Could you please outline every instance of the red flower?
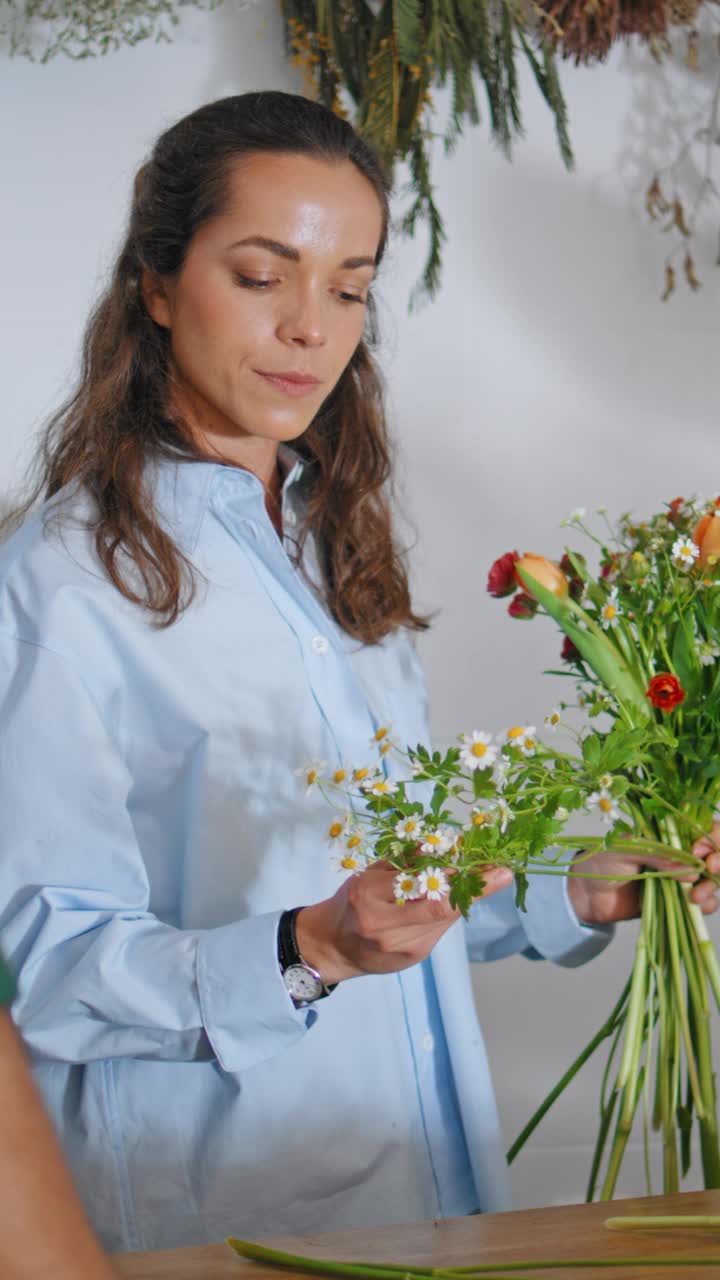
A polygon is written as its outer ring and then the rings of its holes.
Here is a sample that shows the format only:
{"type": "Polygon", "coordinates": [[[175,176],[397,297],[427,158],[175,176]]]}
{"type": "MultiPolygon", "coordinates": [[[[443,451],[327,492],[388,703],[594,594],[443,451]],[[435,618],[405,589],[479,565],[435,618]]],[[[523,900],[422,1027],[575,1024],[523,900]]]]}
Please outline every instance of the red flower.
{"type": "Polygon", "coordinates": [[[517,583],[514,577],[514,565],[520,554],[516,551],[507,553],[496,560],[489,571],[487,589],[490,594],[498,599],[512,594],[517,589],[517,583]]]}
{"type": "Polygon", "coordinates": [[[683,497],[678,497],[668,504],[669,508],[668,519],[673,524],[677,522],[678,518],[682,515],[682,511],[685,501],[683,497]]]}
{"type": "Polygon", "coordinates": [[[511,617],[519,619],[531,619],[537,611],[538,603],[533,597],[524,592],[519,592],[513,599],[508,607],[508,612],[511,617]]]}
{"type": "Polygon", "coordinates": [[[561,654],[561,659],[566,662],[572,662],[577,661],[580,657],[579,651],[569,637],[565,636],[562,647],[561,654]]]}
{"type": "MultiPolygon", "coordinates": [[[[559,562],[559,567],[565,574],[568,579],[570,597],[577,601],[582,597],[584,586],[582,578],[578,575],[567,552],[559,562]]],[[[584,557],[576,555],[576,559],[584,564],[584,557]]]]}
{"type": "Polygon", "coordinates": [[[676,676],[670,673],[663,672],[656,675],[650,680],[646,693],[653,705],[666,712],[671,712],[685,699],[686,693],[676,676]]]}

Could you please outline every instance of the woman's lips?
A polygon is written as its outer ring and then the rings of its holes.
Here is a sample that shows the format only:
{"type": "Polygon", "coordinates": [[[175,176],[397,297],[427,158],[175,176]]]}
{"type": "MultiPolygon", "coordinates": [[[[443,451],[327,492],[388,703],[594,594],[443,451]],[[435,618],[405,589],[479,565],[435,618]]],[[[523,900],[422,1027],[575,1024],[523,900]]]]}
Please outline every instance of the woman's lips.
{"type": "Polygon", "coordinates": [[[311,395],[320,384],[319,380],[311,376],[291,373],[272,373],[256,370],[260,377],[285,394],[291,397],[301,397],[311,395]]]}

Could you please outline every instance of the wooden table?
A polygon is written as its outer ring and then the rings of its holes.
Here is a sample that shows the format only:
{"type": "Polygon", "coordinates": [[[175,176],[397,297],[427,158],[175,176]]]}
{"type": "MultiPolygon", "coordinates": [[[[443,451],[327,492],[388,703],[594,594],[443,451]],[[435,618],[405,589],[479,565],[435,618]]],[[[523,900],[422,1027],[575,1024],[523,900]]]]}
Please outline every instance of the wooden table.
{"type": "MultiPolygon", "coordinates": [[[[611,1232],[602,1225],[608,1216],[672,1213],[720,1215],[720,1190],[612,1202],[608,1204],[572,1205],[440,1221],[294,1237],[265,1239],[261,1242],[294,1252],[325,1258],[459,1266],[480,1262],[582,1257],[616,1258],[679,1254],[677,1265],[666,1267],[625,1266],[611,1269],[556,1269],[542,1273],[546,1280],[684,1280],[720,1280],[720,1235],[707,1232],[611,1232]],[[717,1268],[685,1267],[683,1257],[718,1257],[717,1268]]],[[[130,1280],[279,1280],[303,1273],[280,1271],[239,1258],[221,1244],[154,1252],[117,1255],[112,1259],[120,1277],[130,1280]]]]}

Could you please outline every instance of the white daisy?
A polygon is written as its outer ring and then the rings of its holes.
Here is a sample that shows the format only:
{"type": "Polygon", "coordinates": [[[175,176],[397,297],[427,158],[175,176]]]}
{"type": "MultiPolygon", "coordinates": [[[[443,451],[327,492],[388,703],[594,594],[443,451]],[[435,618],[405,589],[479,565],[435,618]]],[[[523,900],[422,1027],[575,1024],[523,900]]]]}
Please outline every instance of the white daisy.
{"type": "Polygon", "coordinates": [[[522,749],[526,738],[535,739],[535,726],[512,726],[499,736],[501,741],[507,746],[516,747],[522,749]]]}
{"type": "Polygon", "coordinates": [[[398,790],[398,784],[392,782],[384,777],[377,777],[361,782],[361,790],[367,794],[380,797],[383,796],[393,796],[398,790]]]}
{"type": "Polygon", "coordinates": [[[306,789],[306,796],[322,779],[322,772],[326,767],[327,762],[322,760],[313,760],[307,765],[294,771],[296,776],[304,778],[306,789]]]}
{"type": "Polygon", "coordinates": [[[613,782],[613,775],[609,773],[603,773],[598,780],[599,788],[603,791],[609,791],[613,782]]]}
{"type": "Polygon", "coordinates": [[[523,755],[530,757],[534,755],[537,747],[537,741],[534,735],[534,727],[530,726],[528,729],[520,745],[520,749],[523,755]]]}
{"type": "Polygon", "coordinates": [[[699,660],[702,666],[709,666],[714,664],[720,655],[720,646],[711,641],[704,641],[698,647],[698,654],[699,660]]]}
{"type": "Polygon", "coordinates": [[[561,709],[556,706],[544,717],[544,723],[547,725],[551,732],[555,733],[561,723],[561,709]]]}
{"type": "Polygon", "coordinates": [[[492,735],[482,731],[474,731],[469,735],[461,735],[462,746],[460,756],[460,762],[465,769],[472,771],[488,767],[493,764],[497,756],[497,748],[492,745],[492,735]]]}
{"type": "Polygon", "coordinates": [[[471,809],[471,822],[473,827],[486,827],[492,825],[495,819],[497,813],[498,807],[496,803],[489,801],[483,801],[471,809]]]}
{"type": "Polygon", "coordinates": [[[612,796],[607,790],[604,789],[593,793],[588,798],[586,804],[588,809],[595,808],[597,809],[605,825],[610,825],[620,818],[620,811],[617,807],[612,796]]]}
{"type": "Polygon", "coordinates": [[[333,843],[349,831],[350,815],[346,815],[341,819],[336,819],[329,827],[327,833],[328,840],[333,843]]]}
{"type": "Polygon", "coordinates": [[[500,817],[500,832],[504,834],[510,821],[514,816],[512,811],[505,801],[501,797],[497,804],[497,810],[500,817]]]}
{"type": "Polygon", "coordinates": [[[409,816],[400,820],[396,825],[394,829],[399,838],[408,841],[420,838],[423,833],[423,824],[421,820],[418,816],[409,816]]]}
{"type": "Polygon", "coordinates": [[[433,831],[424,833],[423,842],[421,846],[421,851],[426,854],[444,854],[448,852],[454,844],[455,838],[455,833],[452,829],[444,827],[440,827],[433,831]]]}
{"type": "Polygon", "coordinates": [[[445,873],[442,868],[430,867],[420,873],[417,879],[419,893],[432,901],[439,901],[449,894],[450,887],[445,873]]]}
{"type": "Polygon", "coordinates": [[[344,849],[335,859],[335,864],[338,871],[345,874],[358,874],[367,868],[368,859],[366,854],[359,845],[351,849],[346,846],[344,849]]]}
{"type": "Polygon", "coordinates": [[[569,811],[563,806],[559,806],[555,812],[555,817],[558,821],[563,822],[567,821],[569,815],[569,811]]]}
{"type": "Polygon", "coordinates": [[[676,567],[680,568],[687,571],[692,568],[700,553],[700,549],[692,539],[686,536],[680,536],[674,541],[671,551],[671,558],[676,567]]]}
{"type": "Polygon", "coordinates": [[[407,871],[402,871],[394,878],[393,885],[394,898],[399,902],[411,900],[415,900],[422,896],[422,890],[419,889],[418,877],[407,871]]]}
{"type": "Polygon", "coordinates": [[[611,591],[609,596],[601,608],[600,615],[603,628],[607,630],[612,626],[616,626],[621,611],[618,602],[618,590],[615,586],[611,591]]]}
{"type": "Polygon", "coordinates": [[[501,758],[497,763],[495,769],[495,784],[498,792],[502,792],[507,784],[509,768],[510,768],[509,762],[505,758],[501,758]]]}

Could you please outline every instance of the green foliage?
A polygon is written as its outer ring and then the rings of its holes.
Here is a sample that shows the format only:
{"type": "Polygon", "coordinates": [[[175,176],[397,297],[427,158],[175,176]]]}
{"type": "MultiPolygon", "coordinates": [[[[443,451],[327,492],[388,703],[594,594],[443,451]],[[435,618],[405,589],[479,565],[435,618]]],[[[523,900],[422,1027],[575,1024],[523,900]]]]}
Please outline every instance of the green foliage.
{"type": "Polygon", "coordinates": [[[476,86],[484,90],[491,136],[509,156],[513,140],[523,133],[518,86],[518,58],[528,60],[539,90],[554,115],[561,153],[568,168],[572,162],[565,107],[552,54],[538,24],[536,11],[516,0],[380,0],[372,5],[345,0],[283,0],[289,53],[305,75],[310,89],[324,104],[344,114],[349,111],[357,128],[378,151],[390,171],[401,161],[408,167],[410,203],[401,220],[402,231],[412,237],[421,222],[429,232],[429,245],[422,277],[410,301],[435,296],[440,284],[445,226],[434,195],[430,159],[433,141],[440,136],[448,152],[453,149],[467,126],[481,122],[476,86]],[[433,90],[450,87],[448,118],[443,130],[439,128],[433,90]]]}

